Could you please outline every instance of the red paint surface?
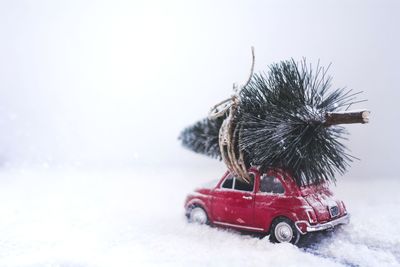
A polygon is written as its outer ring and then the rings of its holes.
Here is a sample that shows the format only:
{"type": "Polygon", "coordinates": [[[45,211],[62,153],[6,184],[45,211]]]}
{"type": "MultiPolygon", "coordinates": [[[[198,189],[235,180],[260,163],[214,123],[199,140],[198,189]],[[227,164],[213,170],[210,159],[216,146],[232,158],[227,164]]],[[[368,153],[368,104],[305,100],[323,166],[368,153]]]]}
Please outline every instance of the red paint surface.
{"type": "Polygon", "coordinates": [[[261,232],[268,232],[272,222],[275,218],[282,216],[291,219],[294,223],[298,222],[298,226],[305,234],[307,225],[316,225],[328,222],[348,214],[342,201],[336,199],[326,184],[316,186],[314,185],[303,187],[298,186],[288,173],[280,170],[270,170],[265,174],[277,178],[281,182],[285,190],[283,194],[265,193],[260,191],[260,177],[262,176],[257,169],[253,168],[249,171],[254,174],[255,178],[253,191],[249,192],[232,189],[227,189],[220,187],[230,172],[226,172],[214,188],[200,188],[188,196],[185,202],[185,207],[187,211],[192,205],[199,206],[205,209],[209,218],[211,224],[219,225],[224,224],[234,228],[243,229],[261,232]],[[332,217],[329,211],[329,208],[336,205],[340,213],[336,216],[332,217]],[[302,223],[299,221],[305,221],[308,223],[302,223]]]}

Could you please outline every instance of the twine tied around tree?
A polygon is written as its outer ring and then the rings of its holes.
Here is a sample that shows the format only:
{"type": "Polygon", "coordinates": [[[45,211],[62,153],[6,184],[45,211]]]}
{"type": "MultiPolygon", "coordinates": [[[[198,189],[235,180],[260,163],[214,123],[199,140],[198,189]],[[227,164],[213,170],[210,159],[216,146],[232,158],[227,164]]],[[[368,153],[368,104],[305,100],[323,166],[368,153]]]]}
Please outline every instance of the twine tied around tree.
{"type": "Polygon", "coordinates": [[[240,129],[234,119],[240,101],[239,92],[250,82],[254,72],[255,58],[254,47],[251,47],[252,59],[249,77],[243,85],[239,86],[235,83],[233,85],[234,94],[229,98],[222,101],[213,106],[210,111],[208,117],[210,119],[215,119],[226,115],[219,132],[219,145],[222,159],[230,171],[232,171],[248,183],[250,183],[250,179],[244,160],[243,152],[237,149],[238,140],[240,129]]]}

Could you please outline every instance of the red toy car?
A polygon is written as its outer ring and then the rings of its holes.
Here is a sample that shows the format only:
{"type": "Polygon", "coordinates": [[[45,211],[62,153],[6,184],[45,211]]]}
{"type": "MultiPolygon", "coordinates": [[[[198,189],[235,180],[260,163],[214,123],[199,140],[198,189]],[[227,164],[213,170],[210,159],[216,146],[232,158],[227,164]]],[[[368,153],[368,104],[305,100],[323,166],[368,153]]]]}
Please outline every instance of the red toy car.
{"type": "Polygon", "coordinates": [[[264,173],[260,173],[257,168],[251,168],[249,172],[252,183],[248,184],[238,179],[228,171],[217,184],[211,187],[198,189],[187,197],[185,204],[186,216],[190,222],[231,227],[243,230],[265,233],[270,233],[270,241],[275,242],[289,242],[296,244],[302,235],[313,232],[331,229],[338,225],[348,223],[350,218],[342,201],[336,200],[326,184],[305,186],[298,186],[288,173],[277,169],[271,169],[264,173]]]}

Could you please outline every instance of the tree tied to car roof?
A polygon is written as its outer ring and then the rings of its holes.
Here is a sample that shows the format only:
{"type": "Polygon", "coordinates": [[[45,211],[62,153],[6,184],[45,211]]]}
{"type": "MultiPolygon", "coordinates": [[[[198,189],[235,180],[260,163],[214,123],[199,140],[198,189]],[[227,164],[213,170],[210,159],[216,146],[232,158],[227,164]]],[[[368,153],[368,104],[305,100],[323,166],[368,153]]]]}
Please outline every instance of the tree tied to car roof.
{"type": "Polygon", "coordinates": [[[299,185],[316,184],[326,181],[335,182],[335,173],[343,174],[350,163],[355,157],[351,156],[342,141],[346,138],[347,133],[341,124],[368,123],[369,110],[347,110],[354,104],[365,101],[355,99],[362,92],[354,92],[345,88],[331,89],[332,77],[327,75],[328,68],[319,66],[319,61],[315,71],[304,59],[298,64],[293,59],[270,65],[267,73],[253,74],[254,64],[254,49],[252,48],[252,65],[249,78],[245,84],[239,87],[234,84],[234,95],[212,107],[208,117],[183,130],[179,138],[184,146],[198,153],[204,154],[214,158],[222,159],[230,171],[236,174],[239,178],[249,183],[248,169],[252,166],[257,166],[262,171],[272,168],[280,168],[290,172],[299,185]]]}

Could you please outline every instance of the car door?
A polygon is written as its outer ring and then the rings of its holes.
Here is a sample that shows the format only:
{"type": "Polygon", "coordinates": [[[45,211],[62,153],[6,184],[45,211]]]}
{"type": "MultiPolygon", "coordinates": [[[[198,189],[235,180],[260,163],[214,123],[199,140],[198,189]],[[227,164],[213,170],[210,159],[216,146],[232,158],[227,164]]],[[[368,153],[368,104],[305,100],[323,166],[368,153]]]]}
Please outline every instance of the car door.
{"type": "Polygon", "coordinates": [[[220,185],[215,188],[212,193],[212,215],[214,223],[222,222],[226,223],[227,221],[227,206],[226,204],[231,194],[232,189],[233,191],[234,176],[229,173],[227,173],[224,178],[220,185]]]}
{"type": "Polygon", "coordinates": [[[255,195],[254,214],[255,221],[254,222],[255,227],[261,228],[265,228],[270,225],[272,220],[276,214],[280,211],[282,204],[282,199],[285,199],[285,189],[283,184],[281,180],[277,174],[273,172],[269,172],[268,174],[262,174],[259,179],[258,187],[257,191],[255,195]]]}
{"type": "Polygon", "coordinates": [[[254,180],[255,174],[250,172],[250,175],[252,182],[249,184],[242,181],[231,174],[228,175],[223,183],[221,183],[221,187],[216,189],[215,192],[213,202],[214,219],[216,224],[222,224],[241,227],[244,228],[252,227],[254,223],[254,214],[253,210],[254,206],[254,180]]]}

